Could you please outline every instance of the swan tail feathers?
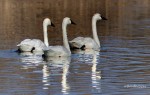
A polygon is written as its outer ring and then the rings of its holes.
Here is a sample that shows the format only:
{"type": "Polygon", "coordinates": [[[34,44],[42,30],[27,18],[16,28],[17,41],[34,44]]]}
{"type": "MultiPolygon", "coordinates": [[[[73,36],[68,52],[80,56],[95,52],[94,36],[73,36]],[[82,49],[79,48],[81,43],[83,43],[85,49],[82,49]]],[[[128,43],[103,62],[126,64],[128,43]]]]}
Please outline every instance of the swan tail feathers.
{"type": "Polygon", "coordinates": [[[83,45],[80,44],[75,42],[69,42],[70,48],[73,49],[80,49],[83,45]]]}
{"type": "Polygon", "coordinates": [[[16,45],[19,46],[21,46],[21,44],[16,45]]]}

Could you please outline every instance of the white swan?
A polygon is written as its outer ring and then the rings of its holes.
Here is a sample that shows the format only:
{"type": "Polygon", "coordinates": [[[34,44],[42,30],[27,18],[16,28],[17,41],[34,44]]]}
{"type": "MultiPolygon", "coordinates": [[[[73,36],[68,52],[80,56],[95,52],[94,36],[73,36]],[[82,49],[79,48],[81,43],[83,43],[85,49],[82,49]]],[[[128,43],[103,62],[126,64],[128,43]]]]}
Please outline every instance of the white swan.
{"type": "Polygon", "coordinates": [[[98,50],[99,52],[100,48],[100,43],[97,33],[96,22],[99,20],[103,20],[101,19],[106,20],[106,18],[102,17],[101,14],[97,13],[95,14],[94,15],[92,19],[92,25],[93,39],[89,37],[79,37],[75,38],[71,41],[69,43],[71,48],[74,49],[89,49],[98,50]]]}
{"type": "Polygon", "coordinates": [[[50,46],[45,48],[44,51],[44,56],[57,56],[55,57],[69,56],[71,55],[71,53],[68,41],[67,34],[67,28],[66,30],[67,26],[67,25],[72,24],[76,24],[73,22],[72,21],[69,17],[65,17],[63,20],[62,25],[63,39],[63,46],[50,46]]]}
{"type": "Polygon", "coordinates": [[[43,22],[43,28],[44,40],[44,44],[41,40],[37,39],[27,39],[23,40],[20,44],[16,45],[18,46],[18,51],[20,52],[24,52],[39,51],[43,51],[43,47],[44,48],[47,46],[49,46],[48,39],[47,30],[47,26],[50,25],[54,27],[54,25],[49,18],[45,18],[43,22]]]}

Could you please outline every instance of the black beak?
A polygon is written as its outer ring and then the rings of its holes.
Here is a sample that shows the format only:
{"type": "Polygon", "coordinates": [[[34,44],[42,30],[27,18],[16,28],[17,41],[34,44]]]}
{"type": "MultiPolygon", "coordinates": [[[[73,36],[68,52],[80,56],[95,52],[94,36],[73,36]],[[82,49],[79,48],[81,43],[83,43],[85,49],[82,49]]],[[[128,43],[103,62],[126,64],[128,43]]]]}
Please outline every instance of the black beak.
{"type": "Polygon", "coordinates": [[[56,26],[51,22],[51,26],[54,27],[56,26]]]}
{"type": "Polygon", "coordinates": [[[101,16],[102,20],[107,20],[105,17],[101,16]]]}
{"type": "Polygon", "coordinates": [[[77,23],[74,23],[71,19],[71,24],[77,25],[75,24],[77,23]]]}

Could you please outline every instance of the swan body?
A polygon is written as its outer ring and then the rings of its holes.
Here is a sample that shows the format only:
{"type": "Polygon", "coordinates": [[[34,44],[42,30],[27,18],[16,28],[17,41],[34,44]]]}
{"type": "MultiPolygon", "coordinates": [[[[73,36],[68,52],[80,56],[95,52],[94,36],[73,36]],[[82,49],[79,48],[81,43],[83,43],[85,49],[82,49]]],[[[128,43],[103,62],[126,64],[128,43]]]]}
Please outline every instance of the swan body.
{"type": "Polygon", "coordinates": [[[33,47],[34,46],[30,43],[32,43],[32,40],[30,39],[27,39],[23,40],[20,44],[16,45],[20,48],[17,50],[24,51],[24,52],[31,51],[33,47]]]}
{"type": "Polygon", "coordinates": [[[45,48],[46,46],[41,40],[37,39],[27,39],[23,40],[20,44],[17,45],[21,51],[25,52],[29,52],[33,50],[36,51],[42,51],[42,48],[45,48]]]}
{"type": "Polygon", "coordinates": [[[59,57],[66,56],[70,56],[71,54],[71,53],[68,41],[67,34],[67,28],[66,30],[67,26],[67,25],[72,24],[76,24],[74,23],[73,23],[71,19],[67,17],[66,16],[63,20],[62,25],[63,39],[63,46],[50,46],[44,49],[44,56],[52,56],[50,57],[54,56],[59,57]]]}
{"type": "Polygon", "coordinates": [[[38,39],[27,39],[23,40],[20,44],[16,45],[18,46],[18,50],[21,52],[28,52],[35,51],[33,52],[41,51],[39,52],[43,51],[43,49],[47,47],[49,44],[48,43],[47,28],[48,25],[54,26],[51,22],[49,18],[45,18],[43,22],[43,26],[44,40],[44,44],[42,41],[38,39]]]}
{"type": "Polygon", "coordinates": [[[100,48],[96,42],[94,42],[96,41],[89,37],[78,37],[69,42],[70,43],[70,47],[74,49],[89,49],[98,50],[99,52],[99,48],[100,48]]]}
{"type": "Polygon", "coordinates": [[[61,46],[51,46],[47,47],[44,51],[44,55],[47,56],[52,57],[53,56],[57,57],[66,56],[70,56],[71,55],[70,51],[68,51],[65,47],[61,46]]]}
{"type": "Polygon", "coordinates": [[[54,65],[59,65],[70,64],[71,59],[72,58],[67,56],[57,57],[53,56],[51,57],[46,57],[44,58],[45,64],[54,65]]]}
{"type": "Polygon", "coordinates": [[[96,25],[97,21],[102,19],[106,20],[107,19],[103,17],[98,13],[94,14],[94,16],[92,18],[92,25],[93,39],[89,37],[78,37],[74,39],[71,41],[69,41],[70,47],[73,49],[87,49],[100,50],[100,42],[97,34],[97,30],[96,25]]]}

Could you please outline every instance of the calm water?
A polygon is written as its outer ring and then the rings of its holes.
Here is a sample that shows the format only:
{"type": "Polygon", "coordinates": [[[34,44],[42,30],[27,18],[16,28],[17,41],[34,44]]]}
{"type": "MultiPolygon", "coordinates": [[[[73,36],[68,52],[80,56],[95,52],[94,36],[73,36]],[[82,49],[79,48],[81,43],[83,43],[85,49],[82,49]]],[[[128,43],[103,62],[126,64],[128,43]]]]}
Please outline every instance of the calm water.
{"type": "Polygon", "coordinates": [[[122,95],[146,95],[150,94],[150,78],[149,71],[150,63],[149,65],[150,59],[149,61],[150,55],[150,46],[149,42],[150,38],[148,37],[134,37],[129,39],[128,37],[104,36],[100,38],[103,40],[101,51],[99,52],[90,51],[82,52],[75,51],[70,58],[50,58],[43,61],[42,56],[35,56],[31,54],[30,56],[26,56],[26,54],[18,54],[13,51],[15,50],[1,50],[0,53],[0,95],[61,95],[65,94],[74,95],[122,95]]]}

